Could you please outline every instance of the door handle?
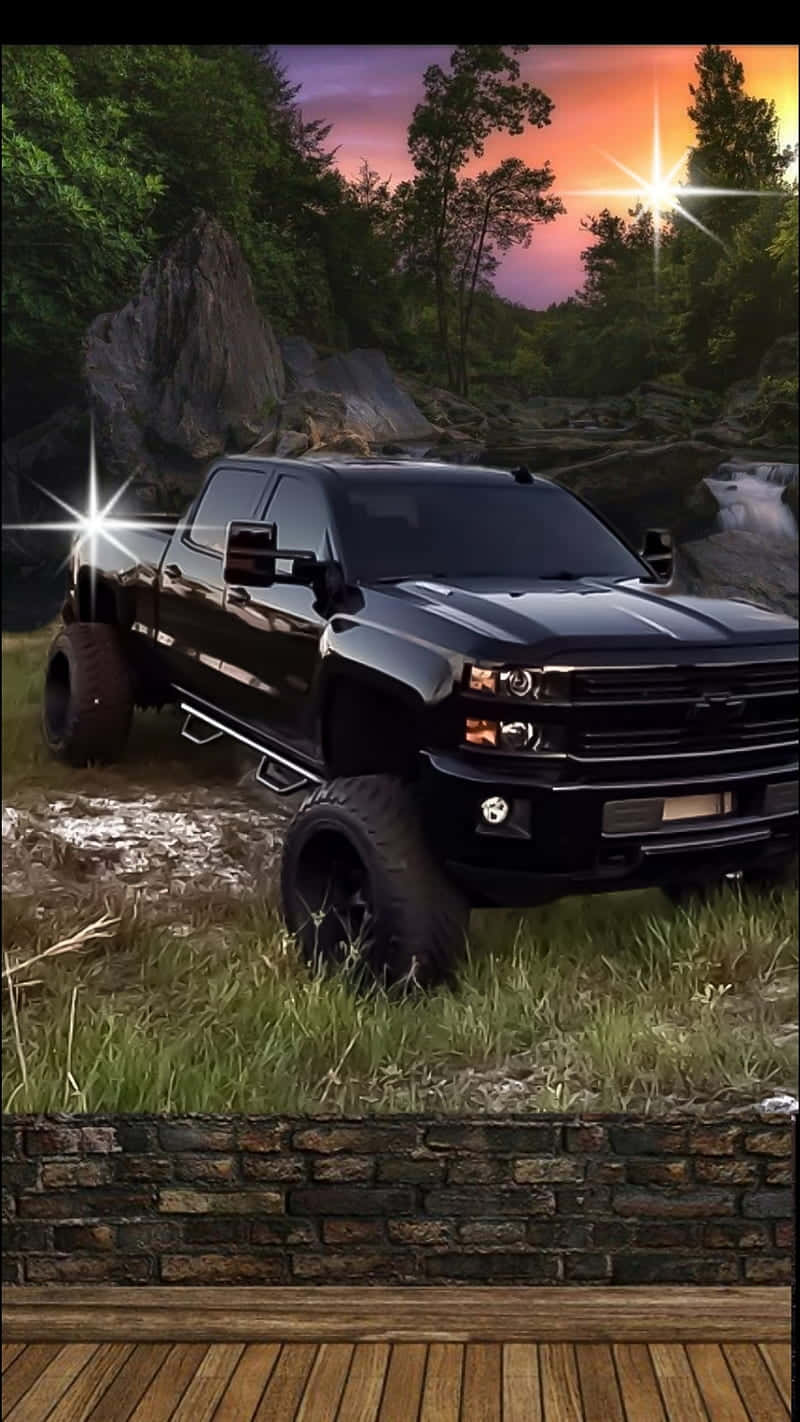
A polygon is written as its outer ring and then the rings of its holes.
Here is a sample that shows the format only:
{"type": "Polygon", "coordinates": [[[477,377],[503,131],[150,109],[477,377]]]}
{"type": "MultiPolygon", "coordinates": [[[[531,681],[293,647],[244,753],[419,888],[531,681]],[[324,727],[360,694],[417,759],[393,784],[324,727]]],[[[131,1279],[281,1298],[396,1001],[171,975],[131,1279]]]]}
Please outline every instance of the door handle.
{"type": "Polygon", "coordinates": [[[251,599],[249,593],[241,587],[228,588],[226,600],[229,605],[238,606],[244,606],[250,603],[251,599]]]}
{"type": "Polygon", "coordinates": [[[164,567],[163,571],[164,575],[170,579],[179,579],[182,575],[182,570],[176,563],[170,563],[164,567]]]}

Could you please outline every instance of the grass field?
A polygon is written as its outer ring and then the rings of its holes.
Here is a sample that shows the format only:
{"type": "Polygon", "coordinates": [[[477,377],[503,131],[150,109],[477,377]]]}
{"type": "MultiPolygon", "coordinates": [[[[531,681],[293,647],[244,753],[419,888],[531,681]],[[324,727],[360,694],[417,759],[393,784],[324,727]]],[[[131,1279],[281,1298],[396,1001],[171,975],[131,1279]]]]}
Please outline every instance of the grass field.
{"type": "Polygon", "coordinates": [[[142,875],[115,874],[113,857],[59,836],[68,805],[79,805],[84,826],[110,800],[128,803],[134,820],[141,804],[190,818],[197,781],[227,803],[239,796],[234,765],[179,740],[174,716],[139,715],[127,762],[112,770],[77,772],[51,763],[38,743],[39,690],[47,633],[3,639],[3,739],[4,817],[15,818],[21,832],[4,844],[9,869],[4,897],[3,1100],[10,1110],[327,1112],[630,1109],[658,1112],[681,1103],[705,1110],[796,1088],[796,890],[755,897],[731,886],[702,908],[676,911],[656,891],[571,900],[526,913],[474,914],[468,962],[457,990],[404,1001],[355,997],[337,981],[309,978],[280,922],[271,867],[258,859],[260,823],[272,813],[265,802],[242,798],[237,823],[223,824],[206,858],[231,864],[230,880],[155,865],[142,875]]]}

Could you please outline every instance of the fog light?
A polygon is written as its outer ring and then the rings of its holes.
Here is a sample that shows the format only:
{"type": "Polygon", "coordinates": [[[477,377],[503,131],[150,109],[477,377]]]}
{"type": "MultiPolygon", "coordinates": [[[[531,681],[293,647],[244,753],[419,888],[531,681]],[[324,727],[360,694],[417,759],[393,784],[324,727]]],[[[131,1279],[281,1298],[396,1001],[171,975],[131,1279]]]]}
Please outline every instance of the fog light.
{"type": "Polygon", "coordinates": [[[481,814],[486,824],[497,825],[504,823],[510,812],[510,805],[504,798],[497,796],[486,799],[481,805],[481,814]]]}

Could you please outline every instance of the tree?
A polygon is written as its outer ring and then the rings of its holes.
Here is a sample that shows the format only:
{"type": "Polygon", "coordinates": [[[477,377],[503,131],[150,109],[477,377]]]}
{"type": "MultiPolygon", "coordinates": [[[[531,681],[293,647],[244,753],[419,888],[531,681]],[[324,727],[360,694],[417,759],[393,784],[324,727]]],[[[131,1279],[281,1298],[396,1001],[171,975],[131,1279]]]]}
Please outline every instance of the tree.
{"type": "Polygon", "coordinates": [[[411,185],[404,186],[400,196],[415,263],[426,263],[434,284],[440,346],[449,384],[454,384],[455,370],[449,332],[450,285],[453,274],[452,233],[454,200],[458,190],[458,174],[470,159],[482,157],[487,138],[493,131],[520,135],[528,123],[540,128],[549,124],[553,103],[543,92],[520,80],[519,54],[526,52],[529,46],[463,45],[454,48],[447,73],[438,65],[428,67],[423,77],[425,99],[415,108],[408,134],[409,150],[418,174],[411,185]]]}

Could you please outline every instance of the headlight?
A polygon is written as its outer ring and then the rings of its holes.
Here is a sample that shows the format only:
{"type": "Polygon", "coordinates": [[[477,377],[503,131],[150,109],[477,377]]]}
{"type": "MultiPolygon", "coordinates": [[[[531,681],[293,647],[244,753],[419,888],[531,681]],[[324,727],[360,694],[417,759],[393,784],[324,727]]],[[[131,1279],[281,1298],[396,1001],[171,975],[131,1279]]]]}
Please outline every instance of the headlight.
{"type": "Polygon", "coordinates": [[[468,684],[469,690],[529,701],[569,701],[570,674],[566,670],[546,668],[516,668],[499,671],[472,666],[470,670],[468,684]]]}

